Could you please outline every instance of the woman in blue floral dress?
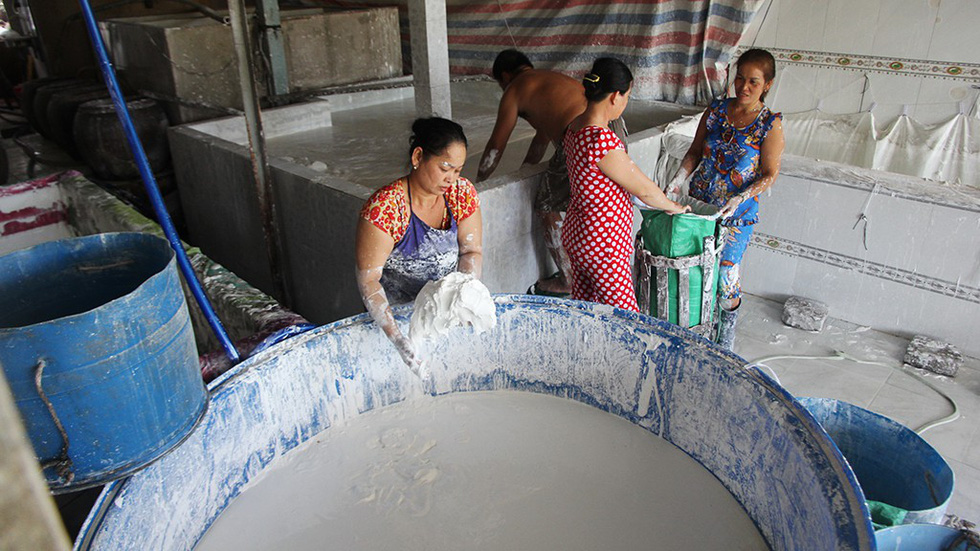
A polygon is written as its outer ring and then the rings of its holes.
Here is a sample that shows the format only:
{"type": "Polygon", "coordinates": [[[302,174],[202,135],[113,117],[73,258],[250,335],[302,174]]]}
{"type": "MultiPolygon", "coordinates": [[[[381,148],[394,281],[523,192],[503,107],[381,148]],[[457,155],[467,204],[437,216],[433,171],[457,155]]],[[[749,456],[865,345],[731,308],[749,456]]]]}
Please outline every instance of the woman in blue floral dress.
{"type": "Polygon", "coordinates": [[[731,350],[734,343],[734,328],[741,299],[739,267],[754,226],[759,221],[759,195],[771,186],[778,174],[784,145],[781,113],[773,113],[763,102],[775,76],[775,60],[768,51],[753,48],[742,54],[737,62],[737,72],[733,85],[734,97],[715,100],[707,109],[701,119],[695,138],[670,186],[677,190],[690,175],[689,196],[721,208],[721,224],[730,228],[720,260],[719,288],[720,306],[717,343],[731,350]]]}

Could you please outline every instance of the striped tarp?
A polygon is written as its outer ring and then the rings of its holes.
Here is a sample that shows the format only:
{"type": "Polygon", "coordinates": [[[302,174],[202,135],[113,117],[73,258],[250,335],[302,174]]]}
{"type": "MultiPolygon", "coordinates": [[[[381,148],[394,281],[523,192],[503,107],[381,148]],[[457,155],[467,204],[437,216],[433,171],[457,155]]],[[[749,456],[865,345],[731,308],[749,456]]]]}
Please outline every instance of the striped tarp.
{"type": "MultiPolygon", "coordinates": [[[[453,75],[489,74],[493,59],[500,50],[515,47],[527,54],[536,67],[557,70],[579,78],[598,56],[619,57],[630,66],[636,79],[634,93],[638,97],[686,103],[704,104],[721,92],[726,78],[725,71],[741,36],[764,0],[446,0],[450,69],[453,75]]],[[[407,0],[323,0],[324,4],[348,7],[397,4],[400,9],[405,70],[410,71],[407,0]]]]}

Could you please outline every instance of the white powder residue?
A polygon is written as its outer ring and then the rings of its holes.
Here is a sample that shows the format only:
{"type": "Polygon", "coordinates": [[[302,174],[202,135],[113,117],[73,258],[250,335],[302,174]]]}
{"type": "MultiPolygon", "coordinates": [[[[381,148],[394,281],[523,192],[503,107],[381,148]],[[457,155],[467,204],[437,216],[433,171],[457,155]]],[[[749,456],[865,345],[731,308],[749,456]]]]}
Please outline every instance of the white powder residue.
{"type": "Polygon", "coordinates": [[[373,411],[332,427],[277,461],[228,506],[196,547],[197,551],[280,549],[298,550],[439,549],[533,549],[674,550],[679,549],[760,551],[768,548],[742,507],[708,471],[670,443],[621,418],[571,400],[535,393],[499,391],[458,393],[435,397],[423,396],[373,411]]]}
{"type": "Polygon", "coordinates": [[[409,335],[411,340],[417,343],[446,334],[453,327],[471,325],[478,334],[496,327],[496,308],[490,293],[486,286],[472,275],[460,272],[453,272],[439,280],[429,282],[422,288],[415,301],[415,307],[410,323],[409,335]]]}
{"type": "Polygon", "coordinates": [[[492,149],[486,153],[487,155],[480,164],[479,169],[482,173],[490,170],[490,168],[495,166],[496,162],[499,153],[497,149],[492,149]]]}

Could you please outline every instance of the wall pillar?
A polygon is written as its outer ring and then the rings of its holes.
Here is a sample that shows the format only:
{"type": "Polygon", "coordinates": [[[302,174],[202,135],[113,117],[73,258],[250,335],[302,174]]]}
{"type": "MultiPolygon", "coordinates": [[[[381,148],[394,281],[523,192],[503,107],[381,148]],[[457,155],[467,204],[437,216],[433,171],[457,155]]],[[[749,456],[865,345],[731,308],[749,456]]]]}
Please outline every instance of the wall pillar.
{"type": "Polygon", "coordinates": [[[436,116],[451,118],[451,100],[449,80],[448,39],[445,0],[409,0],[409,13],[413,74],[416,112],[419,117],[436,116]]]}

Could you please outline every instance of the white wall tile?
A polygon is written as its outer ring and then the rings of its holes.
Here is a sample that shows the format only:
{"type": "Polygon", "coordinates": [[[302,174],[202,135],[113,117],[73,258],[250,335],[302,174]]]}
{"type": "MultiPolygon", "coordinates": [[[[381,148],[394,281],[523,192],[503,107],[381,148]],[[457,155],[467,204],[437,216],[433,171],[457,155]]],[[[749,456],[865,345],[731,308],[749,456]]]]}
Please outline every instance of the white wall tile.
{"type": "Polygon", "coordinates": [[[905,75],[880,73],[868,73],[869,87],[867,94],[866,103],[872,101],[877,103],[879,107],[890,105],[896,105],[900,106],[904,104],[914,105],[918,97],[922,79],[905,75]]]}
{"type": "MultiPolygon", "coordinates": [[[[869,248],[863,257],[870,261],[907,270],[914,271],[917,265],[916,256],[918,252],[929,247],[921,225],[925,225],[932,215],[932,205],[890,196],[886,192],[876,194],[868,204],[867,244],[869,248]]],[[[863,230],[859,224],[857,231],[863,230]]]]}
{"type": "MultiPolygon", "coordinates": [[[[980,3],[975,0],[903,0],[887,2],[880,0],[830,0],[826,2],[812,2],[805,0],[773,0],[766,21],[756,20],[743,38],[742,45],[816,51],[892,58],[946,61],[953,63],[980,63],[980,33],[975,29],[980,18],[980,3]]],[[[811,110],[822,97],[823,110],[834,113],[857,112],[878,101],[877,116],[880,125],[889,124],[903,112],[903,105],[909,104],[909,114],[926,125],[947,120],[959,110],[955,103],[961,100],[973,101],[975,94],[968,83],[888,74],[871,74],[872,92],[863,95],[858,84],[852,92],[849,79],[854,73],[828,69],[819,70],[788,65],[779,67],[776,90],[769,104],[788,113],[811,110]],[[836,94],[844,86],[845,92],[836,94]]],[[[757,17],[764,17],[766,8],[764,4],[757,17]]]]}
{"type": "Polygon", "coordinates": [[[764,193],[760,198],[760,222],[757,227],[758,231],[784,239],[800,241],[803,229],[802,221],[808,216],[809,208],[810,187],[814,184],[809,180],[783,174],[777,177],[769,192],[764,193]]]}
{"type": "Polygon", "coordinates": [[[831,0],[828,4],[826,22],[821,51],[867,55],[871,53],[874,42],[874,34],[867,30],[873,27],[878,18],[881,0],[831,0]]]}
{"type": "Polygon", "coordinates": [[[861,110],[867,80],[864,74],[850,71],[842,71],[830,69],[821,69],[818,73],[812,93],[816,96],[821,110],[827,113],[842,114],[855,113],[861,110]]]}
{"type": "Polygon", "coordinates": [[[920,0],[906,0],[902,2],[889,2],[881,6],[876,24],[868,26],[868,32],[874,32],[874,40],[870,54],[876,56],[921,59],[927,59],[935,21],[936,9],[931,2],[920,0]]]}
{"type": "Polygon", "coordinates": [[[827,4],[823,2],[814,2],[810,0],[779,0],[781,5],[777,15],[777,27],[775,47],[788,49],[821,50],[827,15],[827,4]]]}
{"type": "Polygon", "coordinates": [[[775,109],[787,113],[794,113],[811,110],[820,105],[821,110],[828,113],[854,113],[860,111],[865,94],[866,80],[862,73],[825,68],[784,65],[779,68],[768,103],[775,109]]]}
{"type": "Polygon", "coordinates": [[[980,305],[946,296],[893,281],[855,274],[858,281],[852,276],[842,274],[840,269],[829,267],[825,270],[804,271],[802,259],[797,270],[797,293],[812,296],[827,303],[831,308],[831,315],[855,323],[872,326],[879,330],[907,337],[920,333],[930,335],[950,342],[966,354],[975,356],[980,350],[980,345],[976,339],[977,328],[980,324],[980,305]],[[836,294],[832,282],[839,282],[836,294]],[[854,292],[851,286],[856,286],[858,291],[854,292]]]}
{"type": "Polygon", "coordinates": [[[868,196],[868,191],[825,184],[814,183],[810,188],[808,209],[799,222],[803,227],[803,232],[800,238],[801,242],[813,247],[857,258],[865,258],[866,252],[863,247],[862,232],[860,227],[852,229],[868,196]]]}
{"type": "MultiPolygon", "coordinates": [[[[797,295],[818,300],[827,304],[830,310],[830,316],[848,321],[855,321],[854,306],[864,299],[864,287],[867,277],[855,271],[837,267],[818,261],[800,258],[797,264],[797,268],[793,291],[797,295]]],[[[856,323],[868,324],[867,322],[857,321],[856,323]]]]}
{"type": "Polygon", "coordinates": [[[763,248],[751,246],[746,251],[741,269],[742,286],[743,292],[775,300],[784,301],[794,294],[794,284],[799,257],[787,255],[763,248]]]}
{"type": "MultiPolygon", "coordinates": [[[[959,112],[960,102],[967,99],[972,100],[975,96],[975,91],[970,88],[968,82],[922,78],[915,106],[910,113],[913,118],[922,124],[933,124],[944,123],[948,121],[959,112]]],[[[967,112],[972,105],[972,101],[968,101],[967,112]]]]}
{"type": "Polygon", "coordinates": [[[965,63],[980,63],[980,33],[977,26],[980,21],[980,3],[975,0],[943,0],[940,6],[928,53],[928,59],[939,61],[947,61],[965,63]]]}
{"type": "Polygon", "coordinates": [[[913,263],[918,273],[973,287],[980,287],[980,246],[977,241],[980,234],[980,214],[937,205],[931,208],[928,218],[920,216],[915,218],[926,226],[915,231],[932,236],[942,236],[940,242],[934,237],[928,243],[921,243],[914,251],[913,263]]]}
{"type": "Polygon", "coordinates": [[[767,102],[774,110],[790,113],[812,110],[816,107],[819,97],[815,92],[818,77],[823,71],[817,68],[793,65],[784,67],[777,75],[778,81],[774,82],[772,98],[767,98],[767,102]]]}
{"type": "Polygon", "coordinates": [[[903,336],[907,336],[916,331],[914,327],[917,321],[921,319],[924,301],[922,295],[927,292],[896,282],[870,276],[862,276],[861,293],[846,301],[838,301],[837,306],[842,319],[865,325],[870,325],[880,330],[903,336]]]}
{"type": "MultiPolygon", "coordinates": [[[[915,289],[917,293],[930,293],[922,299],[915,301],[923,304],[922,309],[915,316],[905,320],[902,327],[895,330],[930,335],[942,339],[952,344],[965,354],[976,357],[980,355],[980,344],[977,340],[977,336],[980,331],[980,304],[965,301],[923,290],[915,289]]],[[[906,302],[903,300],[894,302],[906,302]]]]}

